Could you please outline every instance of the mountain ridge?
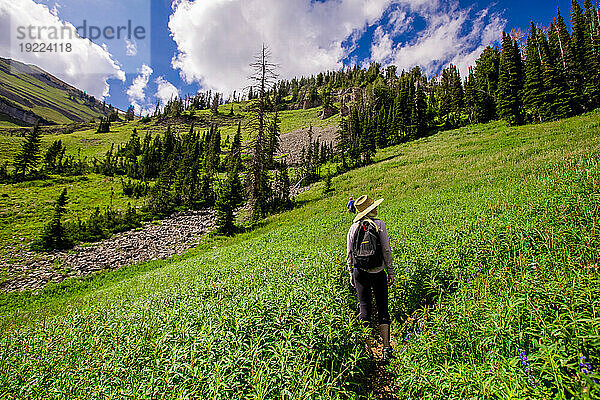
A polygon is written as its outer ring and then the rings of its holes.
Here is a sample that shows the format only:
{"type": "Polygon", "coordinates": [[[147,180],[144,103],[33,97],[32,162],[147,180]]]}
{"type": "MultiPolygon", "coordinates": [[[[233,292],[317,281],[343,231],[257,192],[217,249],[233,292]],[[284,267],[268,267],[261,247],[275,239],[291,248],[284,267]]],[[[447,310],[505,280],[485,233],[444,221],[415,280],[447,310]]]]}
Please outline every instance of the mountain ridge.
{"type": "Polygon", "coordinates": [[[84,122],[106,116],[115,109],[98,100],[92,96],[32,64],[27,64],[14,60],[0,57],[0,120],[7,121],[13,125],[20,126],[30,126],[39,123],[43,125],[52,125],[76,122],[84,122]]]}

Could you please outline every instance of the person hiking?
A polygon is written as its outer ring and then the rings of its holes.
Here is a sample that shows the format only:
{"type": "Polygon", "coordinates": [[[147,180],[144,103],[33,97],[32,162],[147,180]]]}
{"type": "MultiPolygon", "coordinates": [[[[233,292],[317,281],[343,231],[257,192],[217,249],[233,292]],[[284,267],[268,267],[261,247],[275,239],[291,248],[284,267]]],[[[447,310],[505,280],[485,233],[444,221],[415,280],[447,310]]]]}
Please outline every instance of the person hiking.
{"type": "Polygon", "coordinates": [[[348,202],[347,205],[347,212],[350,213],[355,213],[356,211],[355,206],[355,202],[353,198],[354,197],[350,197],[348,202]]]}
{"type": "Polygon", "coordinates": [[[359,319],[365,323],[370,322],[371,316],[372,291],[374,292],[378,315],[380,334],[383,340],[382,360],[387,363],[392,356],[392,348],[390,344],[390,317],[388,309],[388,287],[394,284],[394,269],[390,241],[385,223],[381,219],[376,219],[378,206],[382,203],[383,199],[373,201],[368,195],[362,195],[355,201],[356,215],[347,235],[347,264],[350,275],[350,283],[356,290],[360,308],[359,319]]]}

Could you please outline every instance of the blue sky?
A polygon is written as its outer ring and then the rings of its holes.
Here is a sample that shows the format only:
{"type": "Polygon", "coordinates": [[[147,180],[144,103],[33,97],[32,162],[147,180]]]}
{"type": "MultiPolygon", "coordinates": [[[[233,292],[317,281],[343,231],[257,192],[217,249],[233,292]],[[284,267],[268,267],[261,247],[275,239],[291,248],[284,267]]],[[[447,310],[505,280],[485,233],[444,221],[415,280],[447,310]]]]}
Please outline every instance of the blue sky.
{"type": "Polygon", "coordinates": [[[11,29],[2,28],[1,55],[36,64],[63,79],[123,109],[134,103],[139,113],[153,109],[157,101],[164,102],[173,95],[193,94],[199,90],[215,89],[228,94],[247,85],[248,65],[264,41],[270,47],[282,78],[311,74],[357,63],[361,65],[376,61],[384,65],[395,64],[402,70],[418,65],[429,75],[435,74],[444,66],[454,62],[462,72],[472,64],[485,46],[497,43],[503,30],[519,28],[527,32],[531,20],[547,27],[555,16],[557,6],[568,23],[570,0],[540,1],[499,0],[493,3],[474,0],[147,0],[98,0],[93,3],[76,0],[0,0],[0,22],[11,29]],[[86,46],[79,44],[80,51],[64,54],[28,54],[21,51],[14,37],[17,26],[31,25],[70,24],[79,28],[83,22],[104,29],[129,25],[142,29],[145,35],[115,39],[105,36],[96,38],[86,46]]]}

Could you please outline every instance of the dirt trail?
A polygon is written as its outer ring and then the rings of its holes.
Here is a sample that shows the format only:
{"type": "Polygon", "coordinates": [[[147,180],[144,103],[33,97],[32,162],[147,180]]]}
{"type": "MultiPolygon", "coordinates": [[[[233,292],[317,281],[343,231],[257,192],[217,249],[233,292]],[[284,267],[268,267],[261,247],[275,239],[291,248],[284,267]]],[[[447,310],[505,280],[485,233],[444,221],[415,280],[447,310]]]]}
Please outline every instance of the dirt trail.
{"type": "MultiPolygon", "coordinates": [[[[382,361],[383,341],[379,333],[378,316],[374,294],[373,296],[372,303],[370,328],[372,333],[366,344],[366,350],[370,357],[371,361],[368,370],[365,375],[365,382],[368,392],[372,393],[374,398],[384,400],[394,400],[399,398],[394,392],[394,376],[387,369],[387,364],[382,361]]],[[[390,342],[395,354],[397,350],[395,338],[391,335],[390,342]]]]}
{"type": "MultiPolygon", "coordinates": [[[[387,366],[383,363],[382,358],[383,343],[378,334],[374,334],[373,338],[367,344],[367,351],[372,358],[371,367],[367,374],[367,381],[370,386],[369,390],[371,391],[376,399],[389,400],[394,400],[398,398],[394,391],[394,376],[387,371],[387,366]]],[[[395,348],[393,341],[391,345],[395,348]]],[[[374,331],[378,333],[378,329],[374,331]]]]}

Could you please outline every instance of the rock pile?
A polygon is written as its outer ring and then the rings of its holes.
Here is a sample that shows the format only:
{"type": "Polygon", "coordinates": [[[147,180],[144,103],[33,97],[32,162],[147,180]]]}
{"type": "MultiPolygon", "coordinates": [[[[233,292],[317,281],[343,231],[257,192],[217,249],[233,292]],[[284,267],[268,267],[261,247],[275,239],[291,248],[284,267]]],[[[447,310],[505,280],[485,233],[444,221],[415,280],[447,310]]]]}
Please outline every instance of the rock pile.
{"type": "Polygon", "coordinates": [[[201,236],[215,229],[215,214],[213,210],[200,210],[175,214],[157,223],[145,223],[142,228],[115,235],[111,238],[95,244],[76,247],[68,251],[58,251],[42,255],[28,252],[22,255],[22,263],[16,264],[0,263],[1,268],[8,272],[8,279],[0,285],[0,290],[7,292],[12,291],[37,290],[49,282],[59,282],[67,278],[87,275],[93,272],[108,269],[117,269],[124,266],[159,259],[166,259],[172,256],[181,254],[197,245],[201,236]]]}

